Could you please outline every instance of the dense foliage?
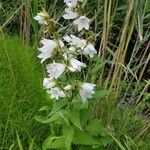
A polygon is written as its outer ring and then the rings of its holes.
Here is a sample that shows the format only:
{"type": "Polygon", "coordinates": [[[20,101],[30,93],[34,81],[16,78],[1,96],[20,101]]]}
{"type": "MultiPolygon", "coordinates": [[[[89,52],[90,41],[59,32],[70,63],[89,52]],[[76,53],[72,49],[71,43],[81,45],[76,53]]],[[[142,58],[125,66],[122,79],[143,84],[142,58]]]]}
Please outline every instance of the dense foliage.
{"type": "MultiPolygon", "coordinates": [[[[6,0],[0,2],[0,66],[1,70],[0,75],[0,116],[0,148],[13,150],[20,149],[38,150],[55,149],[65,149],[69,150],[74,149],[81,150],[102,149],[112,149],[132,150],[136,149],[149,150],[150,146],[149,142],[150,138],[149,129],[150,131],[150,28],[150,4],[149,0],[129,0],[131,1],[119,0],[83,0],[83,4],[76,9],[82,14],[91,19],[89,31],[81,31],[80,33],[70,20],[66,20],[62,17],[65,13],[66,6],[64,2],[69,0],[6,0]],[[63,61],[61,54],[57,53],[53,57],[41,64],[37,58],[40,54],[37,49],[38,46],[41,51],[43,44],[38,44],[43,38],[53,40],[60,39],[65,35],[73,34],[93,43],[98,53],[92,58],[86,55],[81,58],[79,54],[75,58],[83,62],[87,65],[80,73],[68,73],[67,76],[62,76],[59,81],[63,86],[69,83],[73,86],[75,80],[85,82],[89,82],[96,86],[91,92],[91,99],[87,98],[84,104],[77,86],[74,87],[72,99],[63,98],[59,100],[52,100],[53,97],[46,93],[42,86],[43,78],[47,76],[46,69],[46,65],[56,61],[63,61]],[[47,12],[50,20],[45,32],[45,26],[39,25],[33,18],[41,11],[47,12]],[[15,36],[20,36],[21,40],[15,36]]],[[[64,53],[68,47],[67,42],[63,41],[66,47],[59,47],[58,53],[62,49],[64,53]]]]}

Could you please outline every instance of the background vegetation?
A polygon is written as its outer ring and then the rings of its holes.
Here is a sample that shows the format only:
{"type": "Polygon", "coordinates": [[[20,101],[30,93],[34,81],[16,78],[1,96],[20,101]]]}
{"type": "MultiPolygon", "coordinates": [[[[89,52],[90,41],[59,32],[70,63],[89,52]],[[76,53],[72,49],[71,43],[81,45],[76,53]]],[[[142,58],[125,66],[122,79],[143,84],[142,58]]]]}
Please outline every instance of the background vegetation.
{"type": "MultiPolygon", "coordinates": [[[[95,108],[96,123],[91,122],[96,126],[86,129],[86,130],[95,136],[98,132],[103,139],[102,149],[126,149],[130,150],[135,149],[149,150],[150,146],[149,142],[150,138],[149,129],[150,131],[150,79],[150,21],[150,4],[149,0],[132,0],[128,1],[122,0],[87,0],[85,7],[86,12],[89,17],[94,17],[96,20],[92,22],[92,30],[97,33],[95,37],[96,41],[96,46],[99,58],[95,61],[94,68],[88,76],[99,85],[102,91],[106,91],[107,94],[97,96],[98,101],[95,108]],[[104,130],[108,131],[103,133],[104,130]],[[99,127],[101,123],[101,129],[99,127]]],[[[21,149],[31,149],[40,150],[44,141],[50,134],[49,123],[44,125],[35,121],[34,117],[37,115],[37,111],[43,106],[47,104],[50,108],[52,102],[46,96],[45,92],[42,88],[42,80],[44,76],[44,70],[37,59],[37,53],[38,41],[43,34],[37,23],[33,18],[42,7],[47,10],[51,16],[61,21],[63,26],[66,22],[61,17],[64,7],[63,0],[6,0],[0,2],[0,66],[1,70],[0,75],[0,142],[0,149],[21,149]]],[[[76,147],[76,149],[95,149],[84,143],[80,143],[81,147],[76,147]]],[[[65,32],[72,32],[69,29],[65,32]]]]}

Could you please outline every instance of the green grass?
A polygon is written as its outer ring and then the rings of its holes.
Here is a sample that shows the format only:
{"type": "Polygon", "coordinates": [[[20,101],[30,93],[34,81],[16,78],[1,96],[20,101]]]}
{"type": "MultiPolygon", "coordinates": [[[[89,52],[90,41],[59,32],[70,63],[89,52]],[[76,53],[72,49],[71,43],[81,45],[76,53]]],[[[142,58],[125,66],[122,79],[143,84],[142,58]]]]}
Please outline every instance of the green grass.
{"type": "MultiPolygon", "coordinates": [[[[35,141],[34,146],[36,146],[36,142],[40,144],[41,136],[45,138],[46,134],[45,129],[43,129],[44,126],[40,124],[35,121],[34,117],[37,113],[38,109],[46,103],[45,92],[42,88],[43,71],[41,66],[36,58],[36,50],[22,43],[22,42],[19,38],[6,36],[0,38],[0,97],[0,149],[4,149],[8,150],[12,146],[13,150],[18,150],[17,137],[17,132],[23,144],[23,147],[28,147],[29,143],[31,143],[32,139],[35,141]]],[[[37,147],[34,149],[38,149],[37,147]]]]}

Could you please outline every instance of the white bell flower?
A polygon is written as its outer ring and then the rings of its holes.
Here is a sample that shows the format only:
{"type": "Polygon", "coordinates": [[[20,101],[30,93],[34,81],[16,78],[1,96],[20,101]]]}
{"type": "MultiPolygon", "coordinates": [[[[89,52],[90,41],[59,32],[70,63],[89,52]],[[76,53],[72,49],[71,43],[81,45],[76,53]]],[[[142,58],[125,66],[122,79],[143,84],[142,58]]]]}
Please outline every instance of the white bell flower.
{"type": "Polygon", "coordinates": [[[75,45],[75,46],[79,44],[77,43],[79,43],[81,39],[76,36],[72,34],[71,36],[70,34],[71,39],[71,43],[69,44],[74,45],[75,45]]]}
{"type": "Polygon", "coordinates": [[[51,88],[48,92],[51,96],[52,99],[56,99],[57,100],[62,97],[65,97],[66,96],[64,92],[57,87],[53,87],[55,88],[51,88]]]}
{"type": "Polygon", "coordinates": [[[85,39],[81,39],[77,46],[77,48],[81,48],[83,50],[85,48],[87,41],[85,39]]]}
{"type": "Polygon", "coordinates": [[[71,37],[67,35],[66,34],[63,38],[65,42],[66,41],[68,43],[72,42],[71,41],[71,37]]]}
{"type": "Polygon", "coordinates": [[[83,68],[86,67],[86,64],[77,60],[78,59],[73,58],[71,59],[70,60],[70,65],[72,65],[68,67],[70,71],[74,72],[77,71],[81,71],[82,66],[83,68]]]}
{"type": "Polygon", "coordinates": [[[85,39],[81,39],[73,35],[70,35],[71,39],[72,42],[69,44],[76,46],[78,48],[84,49],[84,48],[86,45],[87,41],[85,39]]]}
{"type": "Polygon", "coordinates": [[[66,8],[65,11],[65,15],[64,13],[63,18],[67,20],[72,19],[74,19],[78,17],[78,13],[77,12],[73,12],[70,8],[66,8]]]}
{"type": "Polygon", "coordinates": [[[47,25],[48,24],[46,20],[48,17],[49,19],[49,15],[45,12],[41,12],[39,13],[33,18],[39,22],[39,24],[47,25]]]}
{"type": "Polygon", "coordinates": [[[78,0],[64,0],[64,4],[65,2],[68,7],[73,7],[73,8],[77,6],[77,4],[78,0]]]}
{"type": "Polygon", "coordinates": [[[44,78],[43,83],[43,87],[46,89],[50,89],[56,85],[55,81],[49,78],[44,78]]]}
{"type": "Polygon", "coordinates": [[[43,43],[43,47],[37,49],[42,53],[38,55],[38,58],[42,59],[41,62],[41,63],[52,56],[54,50],[58,45],[56,41],[51,40],[47,39],[42,39],[44,40],[41,40],[42,45],[43,43]]]}
{"type": "Polygon", "coordinates": [[[83,54],[88,55],[92,58],[94,57],[94,54],[98,54],[97,53],[96,49],[95,49],[93,44],[88,44],[85,48],[83,52],[83,54]]]}
{"type": "Polygon", "coordinates": [[[47,72],[50,74],[48,75],[50,79],[56,79],[62,75],[65,70],[65,64],[60,63],[56,63],[54,62],[50,64],[48,64],[46,68],[47,68],[47,72]]]}
{"type": "Polygon", "coordinates": [[[80,17],[73,22],[75,25],[78,25],[78,30],[79,32],[83,29],[89,30],[89,27],[90,19],[84,16],[82,16],[80,17]]]}
{"type": "Polygon", "coordinates": [[[81,39],[78,37],[72,34],[69,36],[67,35],[62,38],[71,45],[77,47],[75,48],[79,48],[84,49],[87,43],[88,42],[84,39],[81,39]]]}
{"type": "Polygon", "coordinates": [[[94,88],[96,85],[95,84],[87,83],[83,83],[81,86],[81,88],[79,92],[79,93],[81,97],[83,102],[84,102],[88,99],[92,98],[92,94],[96,93],[94,92],[94,88]]]}

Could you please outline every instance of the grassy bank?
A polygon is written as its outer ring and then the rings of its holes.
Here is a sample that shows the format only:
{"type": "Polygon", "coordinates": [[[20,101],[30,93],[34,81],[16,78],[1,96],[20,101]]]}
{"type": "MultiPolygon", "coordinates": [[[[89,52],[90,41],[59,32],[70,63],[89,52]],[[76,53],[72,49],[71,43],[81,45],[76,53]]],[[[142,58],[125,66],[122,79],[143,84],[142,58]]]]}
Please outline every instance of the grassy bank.
{"type": "MultiPolygon", "coordinates": [[[[46,103],[45,93],[42,88],[42,84],[43,72],[42,68],[36,58],[36,50],[24,44],[19,38],[15,37],[10,37],[6,36],[0,38],[0,79],[0,149],[6,150],[11,149],[18,150],[17,136],[17,132],[23,144],[26,149],[33,139],[40,144],[42,138],[46,135],[45,130],[41,125],[34,120],[34,116],[36,115],[38,109],[46,103]]],[[[39,148],[34,148],[37,149],[39,148]]]]}

